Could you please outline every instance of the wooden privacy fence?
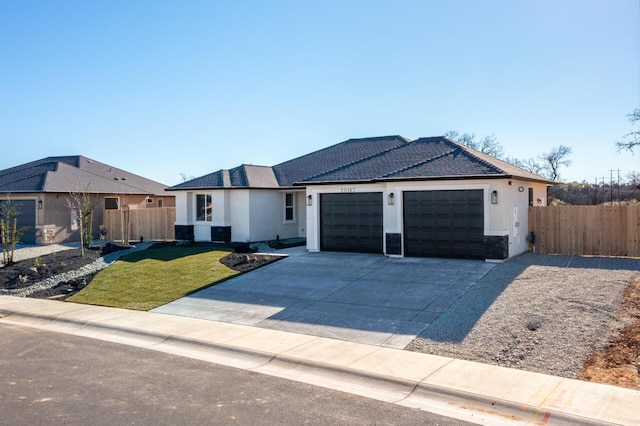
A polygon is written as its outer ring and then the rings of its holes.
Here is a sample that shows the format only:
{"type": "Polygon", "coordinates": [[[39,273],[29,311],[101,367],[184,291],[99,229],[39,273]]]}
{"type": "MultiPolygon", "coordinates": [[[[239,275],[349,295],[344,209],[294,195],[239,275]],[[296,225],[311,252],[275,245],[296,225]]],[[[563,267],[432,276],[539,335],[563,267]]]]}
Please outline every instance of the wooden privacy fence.
{"type": "MultiPolygon", "coordinates": [[[[139,241],[141,236],[145,240],[162,240],[166,241],[175,239],[175,231],[174,227],[175,219],[175,207],[160,207],[157,208],[132,209],[128,211],[129,217],[129,226],[128,235],[130,241],[139,241]]],[[[105,238],[115,241],[123,241],[122,234],[122,228],[123,217],[126,213],[119,210],[105,210],[104,223],[107,233],[105,238]]]]}
{"type": "Polygon", "coordinates": [[[545,254],[619,256],[640,257],[640,205],[623,205],[621,206],[585,206],[529,207],[529,223],[528,233],[532,231],[536,234],[536,251],[545,254]]]}

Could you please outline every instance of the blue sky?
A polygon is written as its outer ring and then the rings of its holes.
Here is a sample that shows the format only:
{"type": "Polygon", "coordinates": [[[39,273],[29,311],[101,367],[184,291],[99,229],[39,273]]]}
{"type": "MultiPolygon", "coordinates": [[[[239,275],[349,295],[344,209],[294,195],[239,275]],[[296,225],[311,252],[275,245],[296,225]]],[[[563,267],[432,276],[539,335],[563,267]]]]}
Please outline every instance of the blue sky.
{"type": "Polygon", "coordinates": [[[609,170],[640,171],[640,153],[617,153],[613,142],[634,129],[625,116],[640,106],[640,0],[366,1],[60,1],[0,0],[0,170],[48,156],[79,154],[170,185],[179,184],[182,175],[197,176],[246,163],[270,166],[351,138],[399,134],[409,138],[440,135],[450,130],[496,136],[510,157],[531,158],[562,144],[573,148],[572,167],[561,171],[562,181],[593,181],[610,175],[609,170]]]}

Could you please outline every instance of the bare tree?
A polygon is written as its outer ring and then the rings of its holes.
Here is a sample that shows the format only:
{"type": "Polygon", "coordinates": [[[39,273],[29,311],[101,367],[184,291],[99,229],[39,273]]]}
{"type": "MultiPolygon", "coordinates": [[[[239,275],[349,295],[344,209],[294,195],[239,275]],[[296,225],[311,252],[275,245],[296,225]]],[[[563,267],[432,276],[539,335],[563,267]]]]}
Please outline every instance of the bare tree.
{"type": "Polygon", "coordinates": [[[513,157],[503,157],[504,149],[493,134],[477,140],[476,135],[467,133],[461,134],[456,130],[447,131],[444,136],[461,144],[481,152],[506,161],[529,172],[542,176],[557,182],[560,176],[559,172],[561,167],[570,165],[572,161],[567,158],[572,152],[572,148],[561,145],[552,149],[550,152],[541,154],[536,159],[532,158],[528,159],[520,159],[513,157]]]}
{"type": "Polygon", "coordinates": [[[185,175],[187,174],[180,172],[182,173],[179,173],[181,180],[181,182],[184,182],[195,179],[196,178],[192,175],[185,175]]]}
{"type": "Polygon", "coordinates": [[[67,206],[77,219],[78,217],[81,247],[81,256],[84,257],[84,247],[90,247],[93,239],[93,231],[92,227],[93,221],[93,213],[99,204],[99,200],[91,195],[88,191],[80,193],[69,192],[70,197],[67,201],[67,206]]]}
{"type": "Polygon", "coordinates": [[[547,177],[554,182],[558,182],[560,177],[560,168],[564,166],[568,166],[571,164],[571,160],[567,157],[572,154],[572,148],[561,145],[560,146],[553,148],[550,152],[541,154],[538,158],[543,162],[547,177]]]}
{"type": "Polygon", "coordinates": [[[458,131],[453,130],[446,132],[444,136],[450,139],[475,150],[500,159],[504,154],[504,150],[501,144],[497,140],[494,134],[481,138],[483,139],[476,140],[476,135],[465,133],[460,135],[458,131]]]}
{"type": "Polygon", "coordinates": [[[532,158],[528,159],[520,159],[508,157],[504,160],[510,163],[525,170],[538,175],[545,175],[545,169],[544,165],[532,158]]]}
{"type": "MultiPolygon", "coordinates": [[[[634,148],[640,146],[640,130],[635,130],[623,136],[623,141],[617,141],[616,144],[618,152],[625,149],[631,151],[633,155],[634,148]]],[[[629,122],[633,125],[640,123],[640,108],[635,108],[633,112],[627,115],[629,122]]]]}

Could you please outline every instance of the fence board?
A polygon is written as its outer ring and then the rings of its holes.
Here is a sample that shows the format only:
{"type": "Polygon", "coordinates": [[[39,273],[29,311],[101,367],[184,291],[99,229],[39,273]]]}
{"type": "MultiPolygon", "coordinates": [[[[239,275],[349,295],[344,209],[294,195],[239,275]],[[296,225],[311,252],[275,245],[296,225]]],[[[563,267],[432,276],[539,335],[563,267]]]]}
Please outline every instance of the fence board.
{"type": "MultiPolygon", "coordinates": [[[[150,208],[129,210],[129,229],[124,231],[128,236],[130,241],[139,241],[141,237],[143,240],[165,241],[170,241],[175,239],[175,231],[174,227],[175,219],[175,207],[159,207],[157,208],[150,208]]],[[[114,241],[123,241],[123,236],[122,223],[123,213],[119,210],[105,210],[104,221],[104,226],[107,231],[107,238],[114,241]]]]}
{"type": "Polygon", "coordinates": [[[536,249],[539,253],[548,254],[583,255],[616,256],[625,256],[640,257],[640,205],[622,205],[618,206],[557,206],[529,207],[529,227],[537,236],[536,249]]]}

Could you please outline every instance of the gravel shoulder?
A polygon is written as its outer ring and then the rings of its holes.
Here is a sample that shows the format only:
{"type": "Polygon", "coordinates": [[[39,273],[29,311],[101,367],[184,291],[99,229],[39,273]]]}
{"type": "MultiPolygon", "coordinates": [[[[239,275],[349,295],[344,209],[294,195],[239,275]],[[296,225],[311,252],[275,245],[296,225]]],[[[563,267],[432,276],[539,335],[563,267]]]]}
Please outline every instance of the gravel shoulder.
{"type": "Polygon", "coordinates": [[[622,295],[632,279],[640,274],[640,259],[566,256],[554,256],[525,253],[494,268],[447,311],[407,346],[408,350],[457,358],[571,378],[576,378],[584,362],[591,352],[602,350],[611,334],[616,328],[616,311],[620,305],[622,295]]]}

